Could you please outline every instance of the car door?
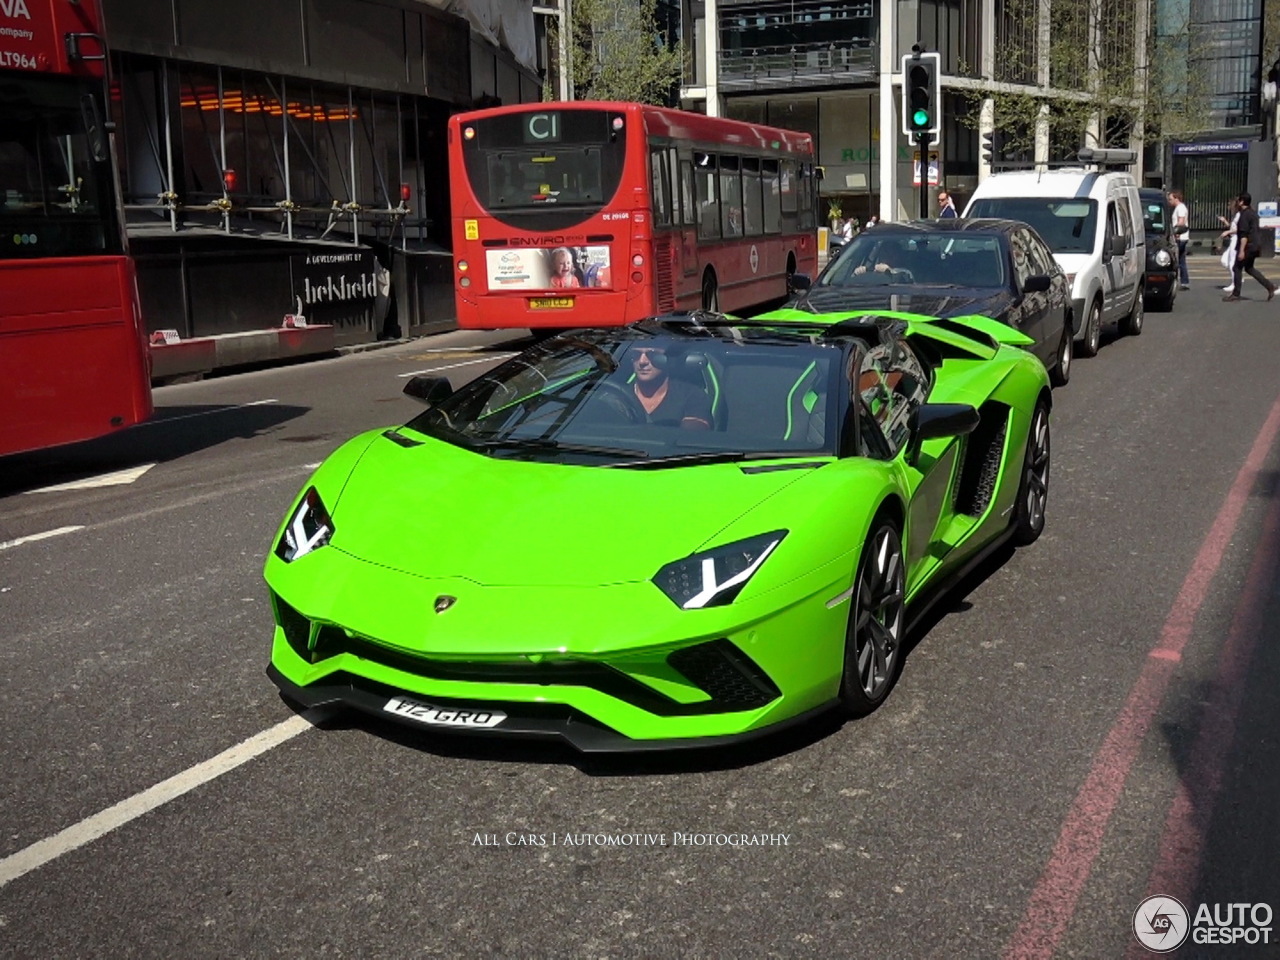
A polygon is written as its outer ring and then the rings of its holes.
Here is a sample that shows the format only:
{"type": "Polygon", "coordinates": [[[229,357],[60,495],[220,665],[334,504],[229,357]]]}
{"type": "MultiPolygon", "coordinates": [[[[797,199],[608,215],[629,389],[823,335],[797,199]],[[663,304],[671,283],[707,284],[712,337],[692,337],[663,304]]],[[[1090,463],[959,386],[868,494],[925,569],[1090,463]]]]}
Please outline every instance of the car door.
{"type": "Polygon", "coordinates": [[[961,438],[948,439],[942,452],[910,458],[912,417],[926,399],[929,386],[927,370],[904,341],[894,338],[868,349],[862,356],[853,402],[861,400],[865,425],[863,434],[873,430],[875,441],[862,451],[864,455],[901,460],[911,491],[903,540],[906,563],[906,584],[908,593],[939,564],[949,549],[938,534],[952,500],[952,487],[957,472],[961,438]]]}
{"type": "Polygon", "coordinates": [[[1013,281],[1015,289],[1014,311],[1018,314],[1018,321],[1015,325],[1021,332],[1037,341],[1033,351],[1047,364],[1051,358],[1045,356],[1047,298],[1045,292],[1026,292],[1025,288],[1028,278],[1044,271],[1033,250],[1030,231],[1024,228],[1012,230],[1009,240],[1013,265],[1013,281]]]}
{"type": "Polygon", "coordinates": [[[1069,289],[1061,269],[1049,248],[1033,230],[1027,230],[1025,240],[1029,259],[1035,274],[1046,275],[1051,279],[1049,289],[1038,294],[1039,323],[1041,332],[1038,353],[1048,368],[1056,364],[1058,347],[1067,315],[1069,289]]]}
{"type": "Polygon", "coordinates": [[[1103,322],[1110,322],[1116,319],[1125,286],[1125,273],[1126,255],[1114,256],[1111,251],[1113,238],[1122,235],[1120,230],[1116,198],[1109,198],[1106,204],[1104,224],[1102,256],[1103,298],[1103,322]]]}
{"type": "Polygon", "coordinates": [[[1119,232],[1126,238],[1126,251],[1123,269],[1123,289],[1118,308],[1121,315],[1128,315],[1136,298],[1141,295],[1142,280],[1146,267],[1146,239],[1136,187],[1130,185],[1123,187],[1117,200],[1117,215],[1119,232]]]}

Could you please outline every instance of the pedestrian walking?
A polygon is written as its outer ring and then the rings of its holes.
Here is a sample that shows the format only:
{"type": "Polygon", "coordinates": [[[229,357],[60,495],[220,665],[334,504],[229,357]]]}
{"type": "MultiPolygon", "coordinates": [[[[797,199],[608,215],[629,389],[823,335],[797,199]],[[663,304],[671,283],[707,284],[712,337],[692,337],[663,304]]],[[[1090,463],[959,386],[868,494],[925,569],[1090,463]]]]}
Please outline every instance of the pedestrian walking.
{"type": "Polygon", "coordinates": [[[1177,244],[1179,268],[1180,285],[1182,290],[1190,290],[1189,277],[1189,271],[1186,258],[1189,235],[1189,211],[1181,192],[1177,190],[1169,191],[1168,197],[1169,203],[1174,208],[1172,216],[1173,224],[1173,233],[1177,244]]]}
{"type": "Polygon", "coordinates": [[[1231,292],[1234,288],[1234,264],[1236,253],[1236,240],[1237,228],[1240,214],[1236,200],[1231,200],[1231,206],[1232,216],[1230,220],[1220,214],[1218,218],[1225,228],[1219,239],[1223,241],[1223,252],[1221,258],[1222,265],[1227,271],[1229,275],[1227,284],[1222,288],[1224,292],[1231,292]]]}
{"type": "Polygon", "coordinates": [[[1251,205],[1251,194],[1242,192],[1237,199],[1239,211],[1236,236],[1237,247],[1233,273],[1233,291],[1222,299],[1226,302],[1239,301],[1241,297],[1242,275],[1245,271],[1266,289],[1268,302],[1275,296],[1276,288],[1254,265],[1259,252],[1260,230],[1258,217],[1251,205]]]}
{"type": "Polygon", "coordinates": [[[954,202],[946,190],[939,192],[937,199],[939,206],[939,219],[959,218],[954,202]]]}

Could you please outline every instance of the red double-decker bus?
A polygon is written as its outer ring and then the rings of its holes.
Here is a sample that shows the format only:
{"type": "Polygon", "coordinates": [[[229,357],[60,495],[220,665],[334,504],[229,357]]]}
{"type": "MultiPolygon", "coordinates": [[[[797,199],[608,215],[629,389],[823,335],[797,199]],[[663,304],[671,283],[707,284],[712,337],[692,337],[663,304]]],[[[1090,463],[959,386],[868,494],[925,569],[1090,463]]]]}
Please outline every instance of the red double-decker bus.
{"type": "Polygon", "coordinates": [[[454,115],[449,126],[454,277],[458,325],[466,329],[531,328],[619,325],[664,311],[687,309],[737,311],[786,295],[788,276],[816,269],[816,194],[813,140],[808,134],[634,103],[577,101],[518,105],[454,115]]]}
{"type": "Polygon", "coordinates": [[[0,412],[0,455],[93,438],[143,420],[152,414],[149,355],[132,263],[127,254],[118,186],[106,120],[105,50],[97,0],[5,0],[0,3],[0,412]]]}

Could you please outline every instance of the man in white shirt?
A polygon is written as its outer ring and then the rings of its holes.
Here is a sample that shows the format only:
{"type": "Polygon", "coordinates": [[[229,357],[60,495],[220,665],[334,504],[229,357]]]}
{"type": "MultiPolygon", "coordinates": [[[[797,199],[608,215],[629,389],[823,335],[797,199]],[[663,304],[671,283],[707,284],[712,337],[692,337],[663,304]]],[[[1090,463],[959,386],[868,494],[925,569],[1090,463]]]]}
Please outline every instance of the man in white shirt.
{"type": "Polygon", "coordinates": [[[1169,203],[1174,207],[1172,216],[1174,237],[1177,243],[1180,281],[1182,290],[1189,290],[1189,272],[1186,260],[1186,253],[1189,237],[1189,212],[1181,192],[1177,190],[1169,191],[1168,197],[1169,203]]]}

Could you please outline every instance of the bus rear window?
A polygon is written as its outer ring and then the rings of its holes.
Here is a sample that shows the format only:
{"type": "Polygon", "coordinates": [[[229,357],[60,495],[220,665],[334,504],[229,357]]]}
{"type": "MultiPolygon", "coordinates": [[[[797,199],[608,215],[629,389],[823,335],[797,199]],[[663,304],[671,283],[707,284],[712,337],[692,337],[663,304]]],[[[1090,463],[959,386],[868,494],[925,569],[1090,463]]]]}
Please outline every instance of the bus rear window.
{"type": "Polygon", "coordinates": [[[622,113],[608,111],[552,110],[538,113],[522,113],[468,122],[469,138],[464,131],[462,146],[468,180],[478,203],[501,219],[504,214],[576,210],[583,217],[607,205],[619,188],[625,156],[626,118],[622,113]]]}

